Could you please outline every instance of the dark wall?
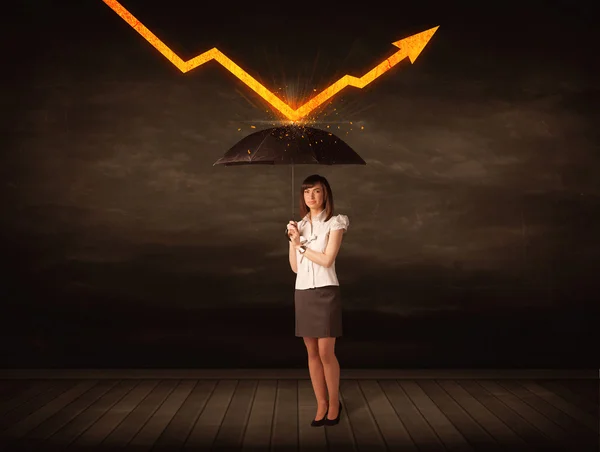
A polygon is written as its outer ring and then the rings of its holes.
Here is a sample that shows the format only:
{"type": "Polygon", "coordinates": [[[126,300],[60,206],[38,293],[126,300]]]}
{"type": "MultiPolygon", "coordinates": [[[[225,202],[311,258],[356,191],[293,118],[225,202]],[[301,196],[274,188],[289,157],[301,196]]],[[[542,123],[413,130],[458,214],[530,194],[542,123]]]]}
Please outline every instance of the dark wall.
{"type": "MultiPolygon", "coordinates": [[[[295,188],[309,173],[325,174],[333,187],[337,210],[351,219],[336,265],[344,298],[344,337],[338,341],[339,362],[347,367],[597,367],[587,348],[598,340],[593,315],[597,310],[600,207],[597,64],[591,53],[591,11],[562,2],[532,2],[529,7],[489,6],[485,9],[431,3],[395,10],[380,4],[364,9],[275,4],[237,10],[223,3],[212,16],[189,1],[155,2],[125,0],[121,3],[185,60],[215,46],[288,102],[302,102],[346,73],[359,76],[397,50],[391,42],[438,25],[439,29],[415,63],[404,61],[364,89],[347,88],[318,114],[319,128],[329,126],[367,161],[367,167],[296,167],[295,188]]],[[[281,232],[291,215],[290,168],[213,167],[213,163],[243,136],[273,123],[277,115],[242,83],[214,61],[183,75],[100,0],[72,6],[60,1],[23,2],[7,15],[10,39],[3,71],[0,232],[5,265],[0,323],[5,367],[163,367],[305,367],[303,344],[294,336],[293,275],[287,263],[287,244],[281,232]]]]}

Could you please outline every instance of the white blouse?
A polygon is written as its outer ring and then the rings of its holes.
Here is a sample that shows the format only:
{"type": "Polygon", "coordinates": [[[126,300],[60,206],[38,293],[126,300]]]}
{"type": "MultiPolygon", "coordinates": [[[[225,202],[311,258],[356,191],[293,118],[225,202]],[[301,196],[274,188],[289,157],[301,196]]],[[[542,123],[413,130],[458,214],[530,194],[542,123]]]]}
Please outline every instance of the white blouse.
{"type": "MultiPolygon", "coordinates": [[[[342,229],[347,232],[349,224],[349,218],[345,215],[332,216],[328,221],[323,221],[326,216],[326,211],[324,210],[311,221],[308,220],[310,213],[301,220],[298,224],[298,228],[300,235],[300,242],[308,248],[318,252],[324,253],[327,246],[330,231],[342,229]]],[[[297,266],[298,270],[296,280],[295,289],[303,290],[313,288],[334,285],[339,286],[339,282],[337,276],[335,268],[335,260],[329,268],[320,265],[313,262],[301,253],[297,251],[297,266]]]]}

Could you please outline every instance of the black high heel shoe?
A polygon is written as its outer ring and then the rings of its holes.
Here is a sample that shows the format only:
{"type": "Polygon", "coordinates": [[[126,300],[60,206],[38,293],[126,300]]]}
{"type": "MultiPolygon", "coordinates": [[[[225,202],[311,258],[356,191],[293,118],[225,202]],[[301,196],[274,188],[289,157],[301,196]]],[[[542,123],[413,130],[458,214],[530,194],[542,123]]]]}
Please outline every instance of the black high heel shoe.
{"type": "Polygon", "coordinates": [[[325,425],[327,419],[327,415],[329,408],[328,408],[325,414],[322,419],[318,420],[314,420],[314,418],[311,422],[311,427],[319,427],[325,425]]]}
{"type": "Polygon", "coordinates": [[[333,426],[339,423],[341,414],[342,412],[342,405],[340,401],[339,405],[339,409],[338,416],[334,419],[328,419],[326,414],[325,418],[325,425],[329,426],[333,426]]]}

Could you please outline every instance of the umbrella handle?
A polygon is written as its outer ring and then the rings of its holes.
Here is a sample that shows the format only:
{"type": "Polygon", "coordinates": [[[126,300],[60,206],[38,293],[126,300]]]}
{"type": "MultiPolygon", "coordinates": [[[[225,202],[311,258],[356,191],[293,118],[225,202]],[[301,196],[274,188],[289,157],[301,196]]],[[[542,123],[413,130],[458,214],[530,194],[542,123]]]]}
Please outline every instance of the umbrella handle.
{"type": "MultiPolygon", "coordinates": [[[[292,206],[291,207],[292,213],[291,217],[293,221],[294,215],[294,165],[292,161],[291,166],[291,202],[292,206]]],[[[289,232],[287,229],[285,232],[287,237],[289,241],[291,241],[291,237],[289,236],[289,232]]]]}

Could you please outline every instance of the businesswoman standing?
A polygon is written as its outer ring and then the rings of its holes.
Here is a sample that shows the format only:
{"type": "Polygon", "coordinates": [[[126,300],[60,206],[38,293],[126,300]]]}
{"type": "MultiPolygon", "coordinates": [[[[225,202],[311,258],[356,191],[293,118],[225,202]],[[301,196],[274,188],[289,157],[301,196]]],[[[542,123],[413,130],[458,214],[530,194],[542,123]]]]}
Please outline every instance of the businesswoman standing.
{"type": "Polygon", "coordinates": [[[317,414],[310,424],[315,427],[326,425],[336,425],[339,421],[342,408],[339,398],[340,367],[335,354],[335,339],[342,336],[342,303],[340,289],[335,267],[335,261],[341,246],[343,235],[349,225],[349,218],[344,215],[333,215],[334,208],[333,195],[328,181],[320,175],[312,175],[304,180],[301,187],[300,202],[300,213],[303,218],[300,222],[290,221],[286,228],[290,238],[289,251],[289,262],[292,270],[297,274],[295,286],[295,336],[303,338],[308,354],[308,365],[311,380],[317,403],[317,414]]]}

